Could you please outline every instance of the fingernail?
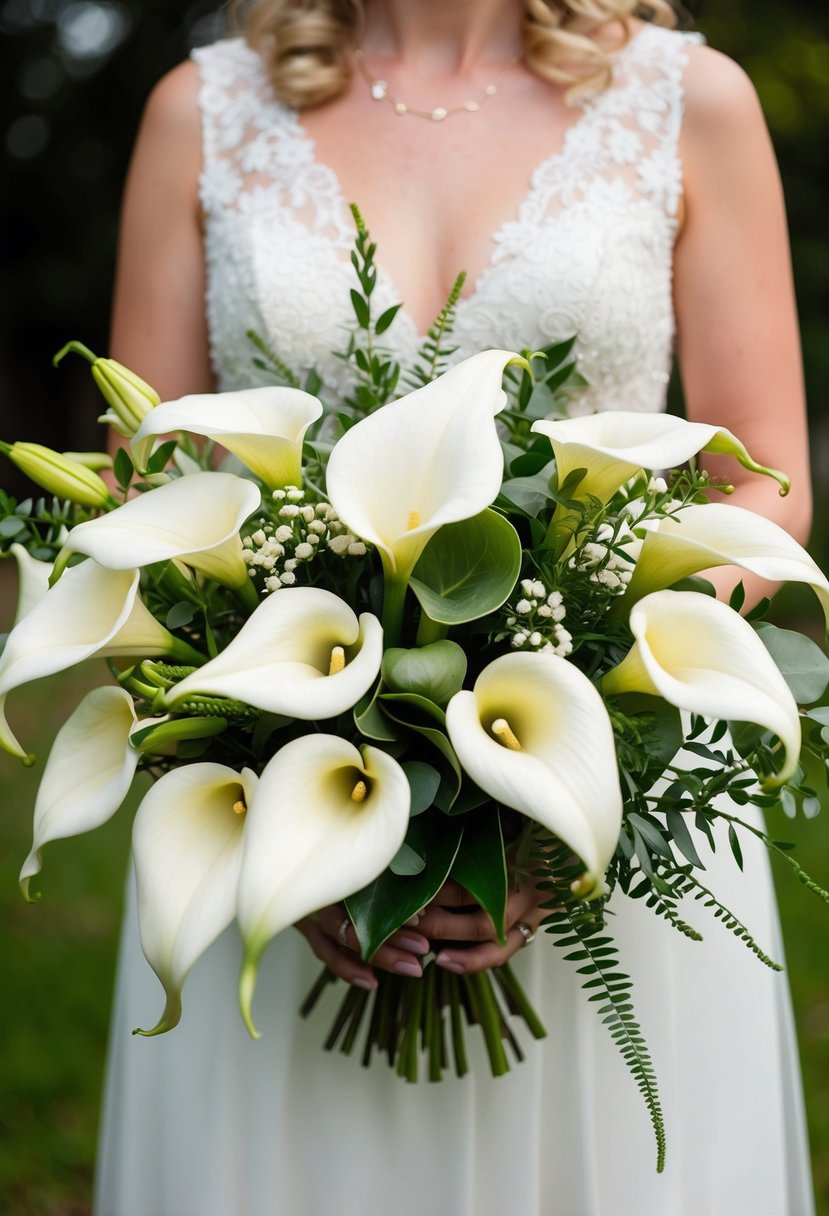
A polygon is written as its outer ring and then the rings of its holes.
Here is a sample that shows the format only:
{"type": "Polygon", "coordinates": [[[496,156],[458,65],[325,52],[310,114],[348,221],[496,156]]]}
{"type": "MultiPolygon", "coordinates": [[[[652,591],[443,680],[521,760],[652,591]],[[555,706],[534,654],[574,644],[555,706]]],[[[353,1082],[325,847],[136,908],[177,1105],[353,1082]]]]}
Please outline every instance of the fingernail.
{"type": "Polygon", "coordinates": [[[420,967],[417,963],[400,960],[394,964],[394,971],[399,974],[415,978],[422,978],[422,971],[420,967]]]}
{"type": "Polygon", "coordinates": [[[456,974],[464,974],[465,970],[462,964],[454,960],[443,951],[436,956],[435,961],[436,965],[440,966],[445,969],[456,974]]]}
{"type": "Polygon", "coordinates": [[[400,934],[396,939],[394,944],[403,949],[415,954],[422,955],[428,953],[430,947],[428,942],[424,939],[410,937],[406,935],[400,934]]]}
{"type": "Polygon", "coordinates": [[[352,985],[367,991],[374,991],[377,986],[377,980],[361,976],[357,976],[351,979],[352,985]]]}
{"type": "Polygon", "coordinates": [[[416,914],[408,920],[405,924],[409,927],[415,927],[419,924],[420,918],[420,914],[416,914]]]}

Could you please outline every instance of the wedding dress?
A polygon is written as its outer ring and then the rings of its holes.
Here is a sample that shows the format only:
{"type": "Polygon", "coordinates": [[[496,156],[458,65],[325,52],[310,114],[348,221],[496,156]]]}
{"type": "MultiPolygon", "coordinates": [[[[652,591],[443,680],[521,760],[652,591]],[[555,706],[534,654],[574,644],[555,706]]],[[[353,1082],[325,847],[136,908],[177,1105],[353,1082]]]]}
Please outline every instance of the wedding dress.
{"type": "MultiPolygon", "coordinates": [[[[365,1072],[355,1060],[321,1051],[331,1004],[303,1023],[296,1010],[320,968],[302,937],[291,929],[272,943],[262,965],[255,1007],[262,1041],[250,1041],[238,1015],[235,993],[241,950],[233,927],[199,961],[185,985],[183,1023],[169,1035],[151,1040],[130,1037],[133,1026],[153,1024],[162,1006],[162,990],[140,953],[131,892],[123,937],[97,1184],[97,1216],[477,1216],[808,1216],[813,1211],[797,1058],[785,977],[772,973],[696,903],[684,913],[706,938],[691,943],[642,906],[621,896],[611,902],[613,929],[659,1078],[668,1132],[667,1169],[658,1177],[649,1119],[634,1083],[570,965],[544,936],[516,957],[516,966],[549,1031],[544,1043],[527,1042],[527,1061],[495,1081],[478,1051],[472,1076],[409,1087],[379,1063],[365,1072]]],[[[617,55],[613,87],[580,103],[563,144],[537,167],[517,215],[493,235],[491,261],[456,314],[457,359],[487,347],[536,347],[577,334],[579,366],[589,385],[573,409],[663,409],[672,343],[671,265],[682,179],[677,147],[688,36],[647,26],[617,55]]],[[[317,367],[330,393],[343,384],[344,367],[333,357],[350,322],[352,222],[334,172],[319,161],[298,116],[273,100],[258,56],[233,39],[195,53],[201,71],[209,325],[217,379],[224,390],[259,382],[245,331],[257,330],[293,368],[317,367]]],[[[775,904],[764,850],[747,846],[744,876],[724,847],[709,866],[710,883],[773,956],[782,956],[775,904]]],[[[385,338],[403,363],[414,356],[420,340],[404,308],[385,338]]],[[[399,298],[381,268],[376,297],[383,308],[399,298]]]]}

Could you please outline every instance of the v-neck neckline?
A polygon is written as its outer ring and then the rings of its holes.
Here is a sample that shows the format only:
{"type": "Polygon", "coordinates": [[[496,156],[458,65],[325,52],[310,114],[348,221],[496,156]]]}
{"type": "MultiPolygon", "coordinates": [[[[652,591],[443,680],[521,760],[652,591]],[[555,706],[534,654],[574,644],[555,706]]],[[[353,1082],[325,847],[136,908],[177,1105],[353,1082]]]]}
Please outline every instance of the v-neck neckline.
{"type": "MultiPolygon", "coordinates": [[[[467,294],[461,295],[455,309],[459,314],[478,300],[487,279],[493,270],[496,250],[506,231],[520,221],[522,214],[538,193],[542,179],[547,178],[557,165],[566,163],[577,140],[601,112],[603,105],[614,89],[614,81],[606,89],[577,97],[574,103],[582,111],[565,129],[559,147],[536,163],[529,175],[527,186],[511,213],[490,233],[488,253],[467,294]]],[[[316,140],[308,131],[302,121],[301,112],[295,109],[286,108],[293,121],[296,136],[306,147],[307,161],[328,180],[330,197],[337,224],[346,246],[350,249],[353,242],[353,225],[347,197],[338,171],[319,157],[316,140]]],[[[405,320],[420,345],[426,340],[426,335],[410,312],[394,278],[379,260],[375,264],[378,276],[385,284],[387,289],[401,305],[398,317],[405,320]]],[[[655,27],[647,22],[628,42],[610,55],[614,67],[626,62],[635,50],[641,49],[641,40],[649,35],[655,27]]]]}

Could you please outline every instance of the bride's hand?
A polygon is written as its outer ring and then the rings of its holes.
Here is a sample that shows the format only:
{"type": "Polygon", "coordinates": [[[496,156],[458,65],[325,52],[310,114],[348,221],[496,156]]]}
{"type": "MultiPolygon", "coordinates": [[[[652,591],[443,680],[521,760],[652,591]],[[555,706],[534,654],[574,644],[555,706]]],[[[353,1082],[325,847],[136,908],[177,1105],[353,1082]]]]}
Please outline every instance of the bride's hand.
{"type": "Polygon", "coordinates": [[[297,923],[296,927],[306,938],[314,953],[334,975],[360,988],[375,990],[378,982],[374,972],[375,966],[399,975],[419,978],[422,974],[421,957],[430,951],[429,939],[414,928],[419,918],[413,918],[388,940],[373,957],[370,965],[360,958],[359,947],[354,929],[342,904],[336,904],[325,908],[297,923]]]}
{"type": "Polygon", "coordinates": [[[501,965],[526,944],[529,936],[535,933],[549,912],[541,906],[550,900],[550,892],[540,891],[532,879],[522,879],[509,893],[506,911],[506,945],[502,947],[495,940],[495,930],[489,915],[479,907],[473,907],[475,901],[459,884],[451,880],[446,883],[435,899],[420,916],[418,931],[435,943],[452,943],[437,946],[436,964],[458,974],[477,972],[501,965]]]}

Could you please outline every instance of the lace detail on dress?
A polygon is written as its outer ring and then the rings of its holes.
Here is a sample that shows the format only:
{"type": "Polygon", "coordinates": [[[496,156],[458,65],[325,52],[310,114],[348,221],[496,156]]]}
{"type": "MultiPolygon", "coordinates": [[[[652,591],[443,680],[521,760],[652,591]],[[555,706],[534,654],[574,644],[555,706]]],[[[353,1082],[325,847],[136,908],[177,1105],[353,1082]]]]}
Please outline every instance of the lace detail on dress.
{"type": "MultiPolygon", "coordinates": [[[[455,332],[457,360],[486,347],[537,347],[578,334],[577,357],[589,386],[572,399],[574,414],[609,408],[662,409],[674,335],[671,289],[672,256],[682,179],[678,150],[687,44],[700,38],[647,25],[615,58],[614,82],[608,90],[581,100],[562,147],[537,166],[516,216],[493,233],[491,258],[469,296],[459,302],[455,332]]],[[[301,370],[315,366],[331,391],[341,389],[347,372],[332,352],[342,348],[350,319],[352,221],[335,172],[316,158],[314,145],[295,112],[275,100],[260,57],[240,40],[227,40],[193,52],[200,69],[204,159],[200,194],[206,219],[207,309],[214,366],[222,389],[258,382],[245,332],[254,328],[269,341],[288,365],[301,370]]],[[[404,365],[414,359],[420,340],[404,306],[383,340],[404,365]]],[[[397,302],[395,287],[379,266],[377,293],[378,308],[397,302]]]]}

